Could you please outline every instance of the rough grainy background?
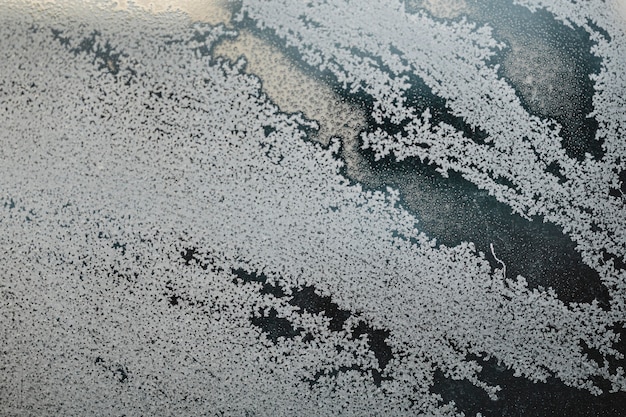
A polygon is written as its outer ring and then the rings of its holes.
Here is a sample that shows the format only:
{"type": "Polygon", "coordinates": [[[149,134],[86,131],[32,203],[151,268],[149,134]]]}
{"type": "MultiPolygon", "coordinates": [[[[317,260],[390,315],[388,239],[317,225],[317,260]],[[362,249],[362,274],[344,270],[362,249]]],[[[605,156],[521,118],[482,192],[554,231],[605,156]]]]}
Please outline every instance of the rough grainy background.
{"type": "Polygon", "coordinates": [[[0,9],[0,416],[92,415],[348,415],[619,416],[626,413],[626,382],[623,369],[626,280],[625,167],[626,36],[621,15],[604,2],[480,1],[284,1],[30,2],[3,0],[0,9]]]}

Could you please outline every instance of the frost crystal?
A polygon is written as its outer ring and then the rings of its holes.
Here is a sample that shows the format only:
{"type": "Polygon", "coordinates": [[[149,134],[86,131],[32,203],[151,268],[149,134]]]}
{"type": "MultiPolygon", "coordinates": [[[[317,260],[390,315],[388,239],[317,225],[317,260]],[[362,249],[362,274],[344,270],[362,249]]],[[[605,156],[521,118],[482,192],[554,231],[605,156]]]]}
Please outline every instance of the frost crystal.
{"type": "MultiPolygon", "coordinates": [[[[393,153],[398,160],[415,157],[433,164],[445,175],[450,170],[456,171],[512,208],[517,213],[528,218],[538,216],[559,226],[575,240],[586,263],[598,271],[613,296],[612,308],[623,316],[625,296],[620,272],[611,259],[622,264],[626,250],[626,211],[623,198],[610,195],[611,189],[619,189],[618,174],[626,168],[624,137],[626,125],[624,110],[626,47],[623,21],[600,2],[587,2],[584,7],[574,7],[570,1],[553,2],[547,7],[566,23],[578,25],[588,31],[595,44],[593,53],[602,58],[602,72],[592,76],[595,82],[594,115],[599,124],[597,139],[602,141],[604,154],[599,161],[588,155],[581,161],[569,157],[561,145],[560,126],[551,120],[544,120],[527,112],[522,106],[514,90],[489,62],[498,49],[505,46],[494,39],[488,26],[479,27],[465,20],[452,23],[436,22],[423,13],[408,14],[400,1],[356,2],[349,1],[304,3],[274,0],[265,2],[244,2],[240,17],[252,18],[262,28],[269,27],[289,45],[298,49],[305,61],[321,70],[331,71],[344,87],[367,94],[373,99],[372,118],[381,125],[390,124],[401,128],[393,135],[382,127],[362,134],[363,145],[376,151],[377,159],[393,153]],[[432,123],[429,109],[419,115],[408,103],[409,76],[418,76],[436,94],[445,99],[453,114],[462,118],[472,129],[480,129],[488,135],[482,145],[445,122],[432,123]]],[[[517,1],[534,9],[546,5],[539,1],[517,1]]]]}
{"type": "MultiPolygon", "coordinates": [[[[538,216],[562,226],[576,241],[586,263],[598,270],[612,295],[610,309],[602,310],[596,303],[564,305],[551,289],[530,289],[523,277],[507,277],[504,268],[494,270],[472,243],[443,247],[420,231],[415,218],[401,207],[398,191],[368,191],[344,178],[337,140],[324,147],[307,139],[316,122],[280,110],[264,93],[259,79],[244,72],[245,60],[232,63],[210,55],[215,44],[238,33],[224,25],[192,24],[180,13],[153,15],[139,9],[115,10],[107,3],[3,3],[0,19],[0,143],[0,333],[0,413],[10,415],[152,415],[398,415],[459,416],[461,411],[433,391],[437,373],[449,380],[467,380],[495,399],[500,389],[482,380],[479,358],[492,358],[533,382],[554,376],[569,386],[600,394],[599,380],[607,380],[614,390],[625,390],[624,369],[609,367],[609,359],[620,358],[614,326],[623,322],[626,272],[618,268],[626,249],[623,199],[607,195],[625,164],[623,96],[624,33],[600,11],[593,23],[606,29],[611,40],[593,31],[604,67],[596,77],[596,113],[606,153],[601,160],[569,158],[560,146],[558,125],[526,113],[512,89],[487,62],[501,45],[488,30],[463,20],[443,24],[421,13],[408,14],[400,1],[243,2],[239,16],[274,31],[310,65],[332,74],[346,89],[373,97],[372,120],[403,126],[396,135],[381,129],[363,132],[363,141],[381,156],[392,153],[399,159],[417,156],[446,170],[456,170],[525,216],[538,216]],[[429,110],[417,115],[406,97],[412,75],[420,76],[466,122],[489,133],[488,143],[478,144],[446,123],[432,124],[429,110]],[[545,169],[557,162],[566,182],[545,169]],[[588,357],[583,345],[602,356],[602,363],[588,357]]],[[[556,16],[592,31],[584,15],[571,14],[564,0],[553,5],[556,16]]],[[[591,2],[583,12],[596,16],[591,2]]]]}

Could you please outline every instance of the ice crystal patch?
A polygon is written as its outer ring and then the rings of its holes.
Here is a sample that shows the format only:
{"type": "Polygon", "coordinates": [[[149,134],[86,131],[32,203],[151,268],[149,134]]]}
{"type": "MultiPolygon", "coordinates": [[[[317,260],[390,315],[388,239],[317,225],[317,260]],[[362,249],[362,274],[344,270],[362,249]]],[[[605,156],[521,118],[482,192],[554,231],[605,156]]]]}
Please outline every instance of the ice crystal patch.
{"type": "Polygon", "coordinates": [[[624,176],[626,160],[624,107],[626,40],[622,21],[599,1],[573,7],[569,2],[515,1],[530,12],[544,7],[561,24],[587,33],[601,65],[593,80],[593,113],[602,154],[575,157],[566,152],[561,125],[543,114],[531,114],[494,60],[507,46],[488,25],[472,23],[469,1],[245,1],[227,6],[215,1],[194,16],[216,9],[214,22],[194,22],[162,3],[155,14],[131,3],[69,2],[35,4],[6,0],[0,18],[0,179],[0,413],[8,415],[364,415],[411,415],[512,414],[507,404],[528,400],[521,395],[541,386],[568,402],[575,394],[590,404],[611,403],[612,410],[624,410],[623,334],[626,290],[624,176]],[[456,175],[494,197],[524,220],[552,222],[571,238],[582,262],[600,278],[607,300],[567,303],[553,289],[536,286],[500,258],[498,245],[483,243],[489,253],[468,241],[438,243],[403,206],[401,192],[382,183],[377,191],[363,186],[350,171],[349,153],[361,145],[390,165],[414,159],[431,166],[433,175],[456,175]],[[273,39],[272,58],[281,71],[296,71],[278,55],[302,62],[289,82],[321,74],[326,78],[303,81],[299,93],[323,84],[321,94],[289,100],[275,79],[272,92],[264,90],[263,70],[256,77],[243,56],[257,51],[235,48],[239,36],[266,36],[264,42],[246,38],[239,44],[264,48],[273,39]],[[345,103],[340,97],[360,97],[345,103]]]}

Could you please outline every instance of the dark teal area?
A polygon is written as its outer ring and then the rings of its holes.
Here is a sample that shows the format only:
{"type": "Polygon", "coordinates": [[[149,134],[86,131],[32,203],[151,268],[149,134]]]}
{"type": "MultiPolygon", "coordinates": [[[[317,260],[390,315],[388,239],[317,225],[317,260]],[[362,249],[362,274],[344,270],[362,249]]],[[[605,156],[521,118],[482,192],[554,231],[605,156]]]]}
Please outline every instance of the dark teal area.
{"type": "MultiPolygon", "coordinates": [[[[508,80],[515,88],[523,106],[532,114],[557,121],[563,128],[561,132],[563,146],[570,157],[581,159],[588,153],[596,159],[603,157],[602,142],[596,139],[598,124],[594,117],[588,117],[593,111],[594,84],[590,77],[591,74],[599,74],[603,60],[590,52],[593,45],[588,33],[582,28],[570,28],[555,20],[551,14],[543,9],[533,13],[522,7],[513,5],[503,6],[503,2],[493,1],[482,11],[483,15],[489,17],[496,36],[501,36],[507,28],[513,36],[522,37],[540,38],[551,48],[563,54],[565,61],[560,61],[553,55],[532,58],[520,53],[518,60],[535,61],[531,63],[545,72],[553,72],[555,77],[559,82],[537,86],[536,91],[545,96],[546,106],[540,106],[533,102],[519,85],[518,81],[512,79],[507,74],[507,59],[504,60],[500,75],[508,80]],[[498,19],[496,12],[510,11],[510,15],[498,19]]],[[[509,58],[516,53],[508,49],[503,52],[509,58]]],[[[506,43],[506,36],[502,36],[506,43]]]]}
{"type": "MultiPolygon", "coordinates": [[[[511,208],[452,171],[447,179],[436,171],[436,166],[429,165],[414,158],[397,163],[392,156],[376,162],[372,151],[361,149],[361,144],[347,152],[345,144],[339,156],[358,159],[359,171],[350,171],[344,167],[342,174],[367,189],[385,191],[388,186],[400,190],[402,205],[419,219],[419,228],[440,244],[453,246],[465,241],[474,242],[478,250],[483,252],[494,268],[502,267],[491,255],[490,246],[493,242],[497,257],[506,263],[509,277],[524,276],[532,288],[552,287],[563,302],[590,302],[596,299],[607,308],[609,296],[596,271],[584,264],[574,242],[555,225],[543,222],[540,217],[530,221],[512,213],[511,208]]],[[[350,93],[339,84],[333,74],[327,71],[321,72],[305,63],[297,49],[285,45],[284,41],[271,30],[259,31],[252,20],[244,19],[240,26],[282,48],[292,61],[310,75],[326,82],[344,99],[361,106],[368,117],[366,131],[381,128],[391,133],[402,132],[402,125],[387,124],[379,125],[372,118],[373,99],[364,93],[350,93]]],[[[429,109],[432,115],[431,121],[434,125],[440,122],[448,123],[476,142],[483,143],[487,135],[483,130],[471,128],[462,118],[452,114],[444,99],[434,94],[422,79],[413,74],[408,74],[411,86],[406,94],[408,104],[419,112],[429,109]]],[[[529,17],[516,6],[503,4],[503,10],[497,15],[502,24],[514,21],[514,12],[526,19],[534,15],[528,11],[529,17]]],[[[550,24],[556,41],[565,27],[555,20],[542,15],[540,26],[550,24]]],[[[591,46],[582,42],[580,36],[572,38],[571,43],[578,45],[581,50],[591,46]]],[[[494,1],[487,1],[480,9],[484,15],[495,5],[494,1]]]]}
{"type": "Polygon", "coordinates": [[[536,218],[529,221],[513,213],[509,206],[499,202],[486,191],[478,189],[474,184],[462,178],[460,174],[449,172],[449,178],[444,178],[431,166],[414,159],[401,162],[393,162],[387,159],[376,162],[371,152],[361,150],[363,164],[371,173],[357,179],[372,189],[381,190],[389,186],[401,191],[401,204],[418,218],[418,228],[429,236],[436,238],[439,245],[454,246],[464,241],[473,242],[478,250],[483,252],[494,267],[501,267],[491,254],[490,245],[493,244],[497,257],[506,263],[508,278],[524,276],[531,288],[550,287],[555,289],[559,298],[566,302],[589,302],[597,298],[603,305],[608,306],[609,296],[596,271],[584,264],[579,254],[575,249],[575,243],[556,226],[536,218]]]}
{"type": "MultiPolygon", "coordinates": [[[[400,204],[417,217],[420,229],[441,244],[453,246],[465,241],[473,242],[496,269],[501,267],[489,251],[492,243],[497,256],[507,264],[507,277],[525,276],[531,288],[552,287],[563,302],[590,302],[596,298],[602,307],[608,307],[609,296],[596,271],[584,264],[574,242],[556,226],[536,218],[530,221],[512,213],[512,209],[452,171],[447,179],[436,171],[436,167],[414,159],[397,162],[391,157],[376,161],[371,151],[361,149],[361,144],[348,150],[345,141],[339,157],[357,159],[359,169],[352,171],[344,167],[342,174],[367,189],[384,191],[389,186],[400,191],[400,204]]],[[[507,76],[507,60],[514,54],[510,48],[503,50],[488,65],[501,65],[500,73],[516,91],[524,108],[531,114],[555,120],[563,126],[562,143],[570,157],[581,159],[588,153],[597,158],[602,157],[602,144],[595,139],[597,123],[586,116],[592,111],[593,84],[588,75],[599,71],[601,60],[590,53],[591,42],[584,30],[567,28],[543,10],[534,14],[510,3],[491,0],[480,3],[468,2],[475,8],[468,17],[479,23],[489,22],[499,40],[520,35],[542,40],[547,46],[559,49],[575,66],[574,76],[566,83],[555,83],[543,106],[538,105],[516,81],[507,76]]],[[[479,377],[490,384],[502,386],[498,401],[491,401],[485,392],[466,381],[456,381],[437,374],[432,391],[440,394],[445,402],[455,401],[459,410],[471,416],[480,411],[487,416],[601,416],[608,417],[626,415],[626,393],[609,394],[605,381],[596,381],[606,393],[593,397],[589,392],[569,387],[552,377],[545,383],[534,383],[523,378],[514,377],[512,371],[500,366],[493,360],[485,362],[477,358],[484,368],[479,377]]],[[[469,127],[462,118],[452,114],[444,99],[435,95],[418,76],[410,75],[411,86],[407,95],[408,103],[419,111],[430,109],[433,123],[447,122],[477,143],[484,143],[486,133],[469,127]]],[[[298,65],[311,75],[331,85],[340,96],[362,107],[369,116],[373,107],[372,97],[362,94],[350,94],[337,83],[334,75],[306,65],[296,48],[286,47],[283,41],[270,30],[259,32],[251,21],[245,20],[241,25],[278,45],[298,65]]],[[[382,128],[392,133],[403,131],[401,125],[378,125],[370,117],[366,130],[382,128]]],[[[602,361],[600,354],[585,348],[589,357],[602,361]]],[[[544,71],[550,71],[556,63],[551,66],[544,63],[544,71]]],[[[623,362],[611,364],[612,371],[623,362]]],[[[614,346],[624,353],[624,346],[614,346]]],[[[615,329],[625,336],[623,329],[615,329]]]]}
{"type": "MultiPolygon", "coordinates": [[[[544,9],[540,9],[535,12],[506,0],[483,0],[478,1],[467,1],[467,8],[461,17],[481,25],[487,25],[492,28],[494,38],[508,46],[491,60],[490,65],[500,64],[499,76],[505,79],[514,89],[523,106],[530,114],[555,120],[563,127],[561,133],[563,146],[570,157],[582,160],[587,152],[598,160],[603,156],[602,142],[596,139],[598,124],[594,118],[588,116],[593,110],[594,83],[588,75],[600,73],[602,60],[590,52],[594,44],[586,30],[579,27],[569,28],[544,9]]],[[[608,33],[592,23],[588,22],[593,29],[608,39],[608,33]]],[[[412,8],[407,1],[407,11],[417,13],[420,8],[412,8]]]]}
{"type": "Polygon", "coordinates": [[[515,377],[512,371],[500,365],[494,360],[485,361],[474,357],[484,368],[478,377],[491,385],[499,385],[502,389],[498,394],[498,401],[491,401],[484,391],[465,380],[460,381],[446,378],[438,370],[435,374],[433,392],[441,395],[445,402],[454,401],[457,408],[468,416],[474,416],[479,412],[486,417],[614,417],[624,416],[626,409],[626,392],[608,393],[608,384],[602,384],[603,394],[596,396],[586,391],[566,386],[554,378],[550,378],[545,382],[534,383],[524,378],[515,377]]]}

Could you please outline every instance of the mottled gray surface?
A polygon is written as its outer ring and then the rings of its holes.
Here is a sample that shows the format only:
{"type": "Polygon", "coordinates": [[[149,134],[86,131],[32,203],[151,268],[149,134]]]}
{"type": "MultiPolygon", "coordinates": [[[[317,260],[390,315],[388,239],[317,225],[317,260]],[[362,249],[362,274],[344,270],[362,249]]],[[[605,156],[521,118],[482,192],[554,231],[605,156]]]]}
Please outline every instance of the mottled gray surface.
{"type": "MultiPolygon", "coordinates": [[[[399,0],[313,2],[253,1],[236,4],[232,28],[192,22],[181,13],[151,14],[135,7],[114,11],[109,3],[54,3],[41,6],[5,0],[0,19],[0,414],[9,416],[86,415],[443,415],[542,415],[555,414],[612,416],[624,411],[623,340],[619,340],[626,300],[624,174],[626,154],[624,105],[626,44],[623,21],[600,0],[573,7],[568,0],[551,3],[546,13],[588,35],[593,55],[602,61],[593,75],[593,114],[601,155],[570,155],[559,124],[522,84],[521,74],[498,70],[496,57],[507,48],[506,39],[455,6],[451,21],[432,16],[433,2],[408,6],[399,0]],[[386,174],[360,182],[344,168],[351,163],[340,137],[324,148],[310,139],[318,124],[297,114],[286,114],[263,93],[262,81],[246,71],[245,59],[234,63],[214,58],[211,46],[246,25],[310,67],[310,76],[322,74],[342,96],[360,101],[370,115],[360,143],[393,170],[402,160],[430,166],[414,172],[425,185],[435,174],[438,187],[411,185],[436,205],[447,198],[458,211],[468,202],[452,195],[462,177],[464,190],[515,212],[516,222],[546,221],[574,242],[573,250],[604,292],[604,301],[567,302],[561,293],[511,271],[528,270],[501,262],[498,241],[477,237],[479,248],[465,239],[436,242],[438,230],[420,226],[418,198],[404,209],[406,181],[386,174]],[[411,83],[418,79],[446,105],[448,116],[416,106],[411,83]]],[[[540,0],[517,1],[531,11],[540,0]]]]}

